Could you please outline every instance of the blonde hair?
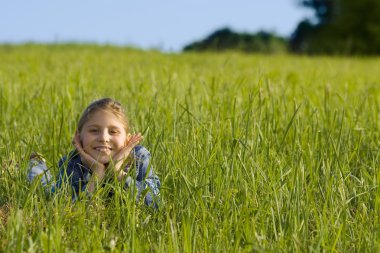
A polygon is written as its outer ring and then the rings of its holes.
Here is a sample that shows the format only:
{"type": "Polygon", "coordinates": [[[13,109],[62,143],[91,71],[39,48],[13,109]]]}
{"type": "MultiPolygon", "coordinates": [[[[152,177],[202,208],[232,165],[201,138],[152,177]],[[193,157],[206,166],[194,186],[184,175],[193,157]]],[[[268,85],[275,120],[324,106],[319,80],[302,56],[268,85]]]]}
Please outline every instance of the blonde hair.
{"type": "Polygon", "coordinates": [[[80,133],[85,123],[89,120],[93,113],[94,113],[101,110],[112,113],[112,114],[116,116],[124,126],[126,133],[129,133],[129,125],[128,120],[122,107],[120,103],[110,98],[102,98],[91,103],[83,112],[79,120],[77,127],[78,132],[80,133]]]}

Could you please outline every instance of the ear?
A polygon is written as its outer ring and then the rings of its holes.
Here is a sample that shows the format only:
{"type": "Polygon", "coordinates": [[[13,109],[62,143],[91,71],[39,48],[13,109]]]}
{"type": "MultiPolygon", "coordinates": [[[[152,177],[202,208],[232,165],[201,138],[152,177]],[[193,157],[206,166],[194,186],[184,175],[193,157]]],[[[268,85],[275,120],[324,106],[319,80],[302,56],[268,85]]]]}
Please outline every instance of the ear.
{"type": "Polygon", "coordinates": [[[126,144],[129,142],[132,136],[130,133],[128,133],[126,139],[126,144]]]}
{"type": "Polygon", "coordinates": [[[78,140],[79,140],[80,144],[83,145],[82,140],[82,138],[78,130],[76,130],[74,138],[78,140]]]}

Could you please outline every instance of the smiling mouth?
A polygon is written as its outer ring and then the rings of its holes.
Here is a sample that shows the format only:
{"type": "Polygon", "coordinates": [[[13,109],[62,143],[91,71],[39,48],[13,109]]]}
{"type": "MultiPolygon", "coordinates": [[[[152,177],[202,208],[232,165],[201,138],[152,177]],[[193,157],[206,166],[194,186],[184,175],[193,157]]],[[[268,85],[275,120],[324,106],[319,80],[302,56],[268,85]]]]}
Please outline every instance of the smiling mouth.
{"type": "Polygon", "coordinates": [[[108,147],[95,147],[95,150],[101,152],[108,152],[112,151],[112,149],[108,147]]]}

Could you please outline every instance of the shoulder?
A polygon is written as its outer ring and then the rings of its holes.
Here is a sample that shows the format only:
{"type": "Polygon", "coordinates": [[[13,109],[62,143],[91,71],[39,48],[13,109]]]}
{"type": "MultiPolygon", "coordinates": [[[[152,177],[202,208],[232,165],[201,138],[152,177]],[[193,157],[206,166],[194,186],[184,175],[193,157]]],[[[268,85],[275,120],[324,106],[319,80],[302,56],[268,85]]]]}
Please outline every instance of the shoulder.
{"type": "Polygon", "coordinates": [[[81,164],[81,160],[79,154],[74,150],[69,153],[69,154],[65,156],[60,159],[58,165],[60,168],[65,167],[68,169],[72,169],[74,167],[79,164],[81,164]]]}
{"type": "Polygon", "coordinates": [[[150,156],[150,152],[149,151],[146,147],[139,145],[137,145],[137,146],[133,148],[133,153],[137,156],[150,156]]]}
{"type": "Polygon", "coordinates": [[[147,148],[143,146],[137,145],[133,150],[133,157],[136,163],[137,175],[136,177],[137,181],[142,181],[147,177],[151,177],[153,174],[153,169],[150,163],[151,159],[151,155],[147,148]]]}
{"type": "Polygon", "coordinates": [[[135,146],[133,150],[133,155],[134,153],[135,158],[142,159],[148,159],[152,156],[151,155],[149,151],[146,147],[140,145],[136,145],[138,146],[135,146]]]}

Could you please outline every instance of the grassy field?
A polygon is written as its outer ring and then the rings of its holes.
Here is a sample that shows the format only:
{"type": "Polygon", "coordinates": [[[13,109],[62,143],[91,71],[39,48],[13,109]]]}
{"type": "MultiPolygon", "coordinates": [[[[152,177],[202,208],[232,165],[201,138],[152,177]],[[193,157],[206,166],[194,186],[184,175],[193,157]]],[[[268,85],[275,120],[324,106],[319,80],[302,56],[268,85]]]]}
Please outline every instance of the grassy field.
{"type": "Polygon", "coordinates": [[[348,58],[248,55],[234,53],[216,54],[165,54],[121,48],[73,45],[47,46],[0,46],[0,252],[118,252],[125,251],[146,252],[380,252],[380,104],[380,58],[348,58]],[[145,133],[144,145],[151,151],[154,167],[161,180],[161,208],[156,211],[134,202],[134,195],[116,187],[113,199],[104,197],[101,191],[89,200],[72,203],[69,196],[46,197],[38,184],[28,184],[25,174],[29,155],[33,150],[42,153],[55,175],[58,170],[56,161],[72,149],[71,140],[80,114],[88,103],[100,97],[112,97],[120,101],[126,109],[134,130],[145,133]]]}

